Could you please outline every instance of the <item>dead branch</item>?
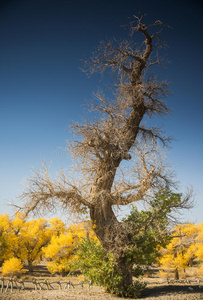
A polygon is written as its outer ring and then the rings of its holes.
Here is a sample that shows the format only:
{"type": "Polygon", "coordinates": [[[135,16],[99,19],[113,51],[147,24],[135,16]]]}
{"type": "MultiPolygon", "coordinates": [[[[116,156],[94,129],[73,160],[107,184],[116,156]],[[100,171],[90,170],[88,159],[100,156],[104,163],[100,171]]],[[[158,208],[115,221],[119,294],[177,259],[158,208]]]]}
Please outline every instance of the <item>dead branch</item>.
{"type": "Polygon", "coordinates": [[[63,210],[69,210],[76,213],[84,211],[84,207],[90,208],[91,204],[83,197],[77,187],[66,181],[65,175],[61,173],[58,179],[54,181],[50,179],[49,173],[46,164],[43,164],[42,170],[33,170],[33,176],[28,181],[27,187],[20,196],[20,200],[26,203],[21,207],[27,216],[30,212],[35,213],[39,213],[39,211],[44,213],[49,212],[53,213],[56,209],[56,203],[59,203],[57,208],[61,208],[63,210]]]}

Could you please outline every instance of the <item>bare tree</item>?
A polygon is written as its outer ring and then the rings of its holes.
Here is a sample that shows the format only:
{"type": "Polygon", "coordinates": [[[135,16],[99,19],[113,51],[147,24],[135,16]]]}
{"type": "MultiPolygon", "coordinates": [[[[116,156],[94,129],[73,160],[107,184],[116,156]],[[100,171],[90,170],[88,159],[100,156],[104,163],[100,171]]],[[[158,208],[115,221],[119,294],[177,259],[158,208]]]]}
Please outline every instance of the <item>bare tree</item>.
{"type": "MultiPolygon", "coordinates": [[[[73,213],[89,213],[92,221],[95,225],[95,232],[105,250],[113,253],[117,262],[117,267],[123,275],[122,286],[128,286],[132,284],[132,262],[128,262],[124,252],[130,241],[130,235],[127,227],[116,218],[114,206],[121,206],[140,201],[151,201],[155,192],[166,185],[171,186],[172,179],[165,165],[158,147],[167,144],[168,140],[159,128],[153,127],[147,128],[143,123],[145,115],[150,118],[156,115],[162,116],[167,114],[169,110],[163,100],[168,94],[168,82],[159,82],[155,75],[148,75],[149,68],[162,62],[158,53],[159,48],[163,46],[164,42],[159,35],[163,26],[162,22],[158,21],[151,25],[144,25],[143,16],[139,17],[134,16],[132,20],[128,25],[130,30],[130,41],[123,41],[119,42],[115,40],[100,43],[98,49],[89,60],[85,62],[84,71],[91,75],[96,72],[104,73],[108,69],[112,71],[116,79],[116,85],[113,93],[115,97],[112,101],[106,100],[102,92],[97,92],[95,101],[90,106],[92,110],[97,112],[94,121],[87,120],[82,124],[72,124],[72,131],[78,136],[78,140],[69,145],[69,149],[79,164],[78,170],[82,173],[80,181],[76,184],[70,181],[63,173],[55,181],[51,180],[46,166],[41,170],[37,170],[29,182],[29,187],[22,193],[22,198],[25,202],[23,207],[26,212],[40,212],[53,211],[60,208],[73,213]],[[134,41],[137,32],[143,37],[143,42],[138,46],[134,41]],[[131,175],[121,168],[121,163],[126,160],[130,162],[123,163],[123,168],[132,166],[131,175]]],[[[188,206],[189,197],[182,201],[178,206],[183,208],[188,206]]]]}

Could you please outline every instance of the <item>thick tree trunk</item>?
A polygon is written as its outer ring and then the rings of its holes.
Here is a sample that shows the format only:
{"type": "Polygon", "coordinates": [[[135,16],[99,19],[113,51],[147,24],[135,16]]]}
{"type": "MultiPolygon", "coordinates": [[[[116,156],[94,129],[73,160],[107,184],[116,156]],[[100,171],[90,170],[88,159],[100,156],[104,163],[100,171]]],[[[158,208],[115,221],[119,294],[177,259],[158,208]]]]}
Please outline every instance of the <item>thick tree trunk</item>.
{"type": "Polygon", "coordinates": [[[114,257],[116,262],[114,274],[116,275],[119,274],[122,278],[120,282],[118,283],[117,288],[122,292],[128,289],[133,283],[132,278],[132,265],[129,261],[125,254],[125,249],[129,242],[129,237],[127,233],[124,229],[122,225],[116,218],[113,211],[109,200],[103,195],[105,194],[100,193],[100,196],[98,196],[97,200],[99,204],[93,207],[90,212],[91,218],[95,225],[94,230],[103,247],[106,252],[112,253],[114,257]]]}
{"type": "Polygon", "coordinates": [[[105,195],[106,194],[101,192],[99,196],[98,194],[97,200],[97,204],[91,208],[90,213],[91,219],[93,222],[95,226],[94,230],[97,236],[105,250],[107,251],[111,250],[114,242],[115,247],[116,246],[114,241],[115,237],[114,235],[115,233],[115,228],[119,223],[116,218],[112,209],[111,205],[107,199],[106,199],[105,195]]]}
{"type": "Polygon", "coordinates": [[[127,261],[127,257],[123,257],[117,260],[118,262],[118,263],[115,268],[115,272],[119,272],[122,276],[122,280],[120,284],[121,288],[129,287],[133,283],[132,272],[132,264],[128,263],[127,261]]]}

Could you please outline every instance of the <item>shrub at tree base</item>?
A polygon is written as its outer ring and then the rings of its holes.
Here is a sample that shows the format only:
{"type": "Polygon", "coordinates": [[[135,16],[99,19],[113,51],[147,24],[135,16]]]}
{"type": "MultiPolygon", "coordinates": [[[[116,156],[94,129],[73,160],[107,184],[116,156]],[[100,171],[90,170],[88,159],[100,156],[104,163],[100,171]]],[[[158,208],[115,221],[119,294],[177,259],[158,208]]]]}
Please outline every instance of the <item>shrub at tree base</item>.
{"type": "Polygon", "coordinates": [[[147,284],[136,281],[134,284],[127,287],[125,286],[121,287],[123,280],[124,282],[123,274],[119,271],[115,273],[115,266],[116,262],[111,253],[105,253],[101,245],[98,241],[84,239],[80,245],[77,253],[78,259],[72,263],[67,266],[73,271],[80,269],[87,279],[91,280],[94,284],[102,286],[109,292],[118,296],[125,297],[131,297],[138,298],[141,294],[146,285],[147,284]]]}
{"type": "Polygon", "coordinates": [[[10,259],[5,261],[3,264],[2,269],[2,274],[5,276],[12,276],[10,277],[16,276],[20,276],[23,272],[24,274],[25,270],[23,270],[23,266],[21,260],[13,257],[13,258],[10,259]]]}

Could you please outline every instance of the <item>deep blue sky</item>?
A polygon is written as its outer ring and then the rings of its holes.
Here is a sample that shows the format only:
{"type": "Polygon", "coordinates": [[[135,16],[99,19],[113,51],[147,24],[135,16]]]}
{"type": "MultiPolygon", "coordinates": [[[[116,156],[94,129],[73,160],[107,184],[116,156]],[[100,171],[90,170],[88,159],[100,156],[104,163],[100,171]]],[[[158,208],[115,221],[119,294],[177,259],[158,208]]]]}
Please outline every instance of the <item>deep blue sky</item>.
{"type": "Polygon", "coordinates": [[[53,171],[59,168],[68,168],[71,162],[63,150],[66,146],[66,142],[70,137],[66,127],[70,121],[79,121],[84,112],[83,103],[90,98],[100,84],[98,75],[89,79],[78,69],[81,65],[80,59],[89,57],[100,41],[109,37],[122,38],[128,33],[119,26],[127,23],[132,15],[141,12],[147,13],[146,22],[152,22],[159,19],[174,29],[164,29],[163,36],[167,40],[168,48],[165,53],[170,61],[165,70],[157,69],[158,76],[171,82],[171,89],[173,93],[167,100],[174,113],[163,120],[157,120],[158,124],[163,124],[167,134],[176,138],[168,155],[180,182],[179,192],[184,192],[187,186],[194,185],[196,206],[190,213],[185,214],[185,221],[203,222],[203,131],[202,68],[203,38],[202,34],[203,22],[203,12],[201,1],[191,0],[121,0],[85,1],[77,0],[73,1],[63,0],[3,0],[0,5],[0,137],[1,141],[0,154],[0,213],[11,212],[10,208],[6,205],[11,199],[15,200],[22,190],[24,181],[31,173],[30,168],[40,166],[42,160],[52,164],[53,171]]]}

